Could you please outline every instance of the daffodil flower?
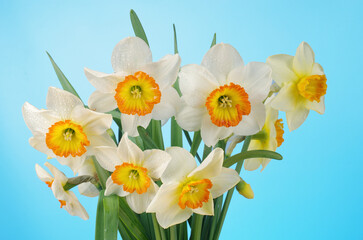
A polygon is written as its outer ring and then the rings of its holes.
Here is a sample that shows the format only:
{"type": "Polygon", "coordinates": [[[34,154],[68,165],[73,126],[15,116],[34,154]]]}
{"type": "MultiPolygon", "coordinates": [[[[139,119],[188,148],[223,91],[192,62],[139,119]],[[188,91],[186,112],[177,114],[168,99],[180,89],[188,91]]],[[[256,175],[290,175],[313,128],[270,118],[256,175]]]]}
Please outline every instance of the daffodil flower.
{"type": "Polygon", "coordinates": [[[81,205],[76,196],[72,191],[64,191],[64,187],[68,180],[68,179],[63,172],[59,171],[56,167],[52,165],[48,162],[46,162],[45,165],[50,171],[53,175],[51,175],[45,170],[37,164],[35,167],[38,178],[45,183],[50,187],[55,197],[60,203],[60,207],[65,209],[70,215],[74,216],[78,216],[84,220],[86,220],[89,218],[88,214],[82,205],[81,205]]]}
{"type": "Polygon", "coordinates": [[[233,187],[239,182],[240,178],[236,171],[232,169],[222,167],[224,158],[222,149],[218,148],[212,151],[202,163],[198,167],[192,155],[185,149],[177,147],[172,147],[165,150],[171,155],[172,159],[166,170],[161,177],[162,184],[155,197],[148,207],[147,212],[155,212],[159,224],[164,228],[186,221],[193,213],[204,215],[214,215],[213,198],[219,197],[225,192],[233,187]]]}
{"type": "Polygon", "coordinates": [[[107,114],[98,113],[85,108],[81,100],[72,94],[66,91],[52,87],[50,87],[48,93],[46,102],[47,104],[47,110],[37,108],[27,102],[23,106],[23,116],[28,128],[32,131],[33,135],[29,140],[30,145],[36,149],[46,154],[50,158],[56,158],[62,164],[68,166],[76,173],[82,165],[87,156],[93,155],[92,150],[94,146],[105,145],[115,146],[114,143],[105,130],[110,128],[112,121],[112,116],[107,114]]]}
{"type": "Polygon", "coordinates": [[[128,134],[126,132],[123,136],[117,148],[113,147],[100,147],[96,148],[96,156],[98,161],[103,168],[111,172],[113,172],[106,182],[105,196],[115,194],[121,197],[126,197],[126,200],[131,209],[137,213],[145,212],[147,207],[155,195],[159,188],[157,184],[155,184],[154,180],[158,180],[170,161],[170,155],[164,151],[155,149],[142,151],[141,149],[128,138],[128,134]]]}
{"type": "MultiPolygon", "coordinates": [[[[248,150],[265,150],[276,151],[277,147],[281,146],[284,140],[283,137],[284,132],[283,127],[282,119],[278,119],[278,110],[273,109],[270,105],[271,97],[266,102],[266,120],[264,125],[261,131],[252,137],[248,150]]],[[[244,169],[251,171],[258,169],[262,165],[261,172],[271,160],[266,158],[253,158],[244,160],[244,169]]]]}
{"type": "Polygon", "coordinates": [[[176,80],[181,61],[179,55],[167,55],[157,62],[152,62],[152,56],[151,51],[147,44],[141,39],[137,37],[129,37],[120,41],[115,47],[112,54],[111,62],[115,73],[107,74],[95,71],[85,68],[85,74],[89,81],[97,90],[90,96],[88,104],[92,110],[103,112],[108,112],[117,108],[120,110],[123,130],[131,136],[138,136],[137,125],[146,128],[152,119],[165,121],[175,115],[175,107],[178,103],[180,97],[172,86],[176,80]]]}
{"type": "Polygon", "coordinates": [[[263,103],[268,94],[272,80],[270,67],[266,63],[253,62],[249,63],[245,66],[241,57],[235,48],[228,44],[220,43],[211,48],[206,54],[203,59],[201,65],[192,64],[183,66],[179,74],[179,82],[184,106],[177,114],[176,119],[179,125],[184,129],[190,131],[196,131],[201,130],[201,135],[204,142],[207,146],[214,146],[218,140],[224,139],[228,137],[232,134],[247,136],[257,133],[263,126],[265,119],[265,111],[263,103]]]}
{"type": "Polygon", "coordinates": [[[290,131],[297,129],[306,119],[311,109],[321,114],[325,112],[324,98],[327,89],[326,78],[324,71],[320,64],[315,62],[315,56],[313,50],[306,42],[302,42],[297,49],[295,56],[280,54],[271,56],[267,59],[267,63],[272,67],[272,76],[274,80],[281,88],[275,99],[271,103],[272,107],[278,110],[286,112],[287,123],[290,131]]]}

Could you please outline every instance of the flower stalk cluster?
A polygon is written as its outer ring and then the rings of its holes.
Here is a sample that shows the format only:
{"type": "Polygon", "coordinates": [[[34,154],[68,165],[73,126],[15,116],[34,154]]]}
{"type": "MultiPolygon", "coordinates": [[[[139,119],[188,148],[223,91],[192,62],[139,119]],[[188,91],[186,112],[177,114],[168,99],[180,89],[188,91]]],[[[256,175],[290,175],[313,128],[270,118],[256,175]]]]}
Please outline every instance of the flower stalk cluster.
{"type": "Polygon", "coordinates": [[[306,42],[300,43],[295,56],[280,54],[269,57],[266,62],[252,62],[245,64],[237,50],[229,44],[217,43],[215,34],[211,46],[200,64],[190,64],[180,67],[181,61],[178,51],[175,27],[174,32],[174,54],[166,55],[158,61],[154,61],[144,30],[135,12],[131,10],[131,20],[136,36],[123,39],[115,47],[112,53],[111,64],[114,71],[108,74],[85,68],[85,75],[96,90],[89,96],[87,107],[49,54],[49,57],[64,90],[50,86],[46,101],[47,109],[39,109],[26,102],[23,107],[23,117],[33,135],[29,140],[30,145],[47,156],[72,169],[76,177],[69,178],[49,162],[45,163],[51,174],[36,163],[36,174],[52,191],[60,206],[71,214],[86,220],[88,215],[72,190],[77,186],[81,195],[98,198],[95,240],[116,240],[118,231],[124,239],[187,239],[190,233],[190,239],[218,239],[235,189],[247,199],[254,199],[252,187],[240,177],[242,168],[249,171],[266,168],[271,159],[281,160],[282,156],[274,151],[285,141],[283,119],[279,117],[279,111],[286,112],[288,129],[294,130],[302,124],[311,109],[323,114],[326,89],[326,77],[322,68],[315,60],[314,52],[306,42]],[[170,145],[163,141],[167,129],[164,125],[171,118],[170,145]],[[233,155],[234,149],[242,142],[241,152],[233,155]],[[203,151],[198,151],[201,144],[205,145],[203,151]],[[116,123],[117,128],[111,128],[112,121],[116,123]],[[184,139],[188,141],[189,147],[184,143],[184,139]],[[188,224],[191,230],[188,234],[188,224]]]}

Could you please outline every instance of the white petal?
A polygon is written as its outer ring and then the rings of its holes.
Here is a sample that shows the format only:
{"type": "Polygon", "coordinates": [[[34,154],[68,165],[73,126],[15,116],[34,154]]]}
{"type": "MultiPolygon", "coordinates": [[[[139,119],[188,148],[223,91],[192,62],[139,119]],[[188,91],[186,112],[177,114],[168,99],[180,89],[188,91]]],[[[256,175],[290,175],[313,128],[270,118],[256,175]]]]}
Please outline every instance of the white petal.
{"type": "Polygon", "coordinates": [[[306,107],[302,104],[300,104],[295,110],[286,112],[286,115],[288,127],[290,131],[292,131],[296,129],[301,126],[301,125],[306,119],[309,113],[309,110],[305,108],[306,107]]]}
{"type": "Polygon", "coordinates": [[[104,93],[96,90],[96,91],[92,93],[88,101],[88,105],[90,109],[99,112],[108,112],[113,110],[117,108],[117,103],[114,97],[115,95],[115,93],[104,93]]]}
{"type": "Polygon", "coordinates": [[[186,150],[182,148],[178,147],[171,147],[166,149],[166,152],[170,154],[171,156],[171,160],[161,177],[161,180],[163,183],[178,182],[185,178],[191,172],[197,167],[196,161],[190,153],[186,150]]]}
{"type": "Polygon", "coordinates": [[[102,146],[116,147],[116,145],[114,141],[112,139],[107,132],[102,133],[104,134],[98,135],[89,135],[88,137],[91,144],[89,148],[88,146],[87,153],[87,155],[92,155],[93,153],[93,147],[102,146]]]}
{"type": "Polygon", "coordinates": [[[46,163],[44,164],[50,171],[54,177],[54,179],[56,179],[60,181],[63,186],[68,180],[68,179],[65,175],[64,173],[59,170],[54,166],[48,162],[44,162],[46,163]]]}
{"type": "Polygon", "coordinates": [[[142,194],[138,194],[136,191],[126,196],[126,199],[128,204],[133,211],[139,214],[145,212],[147,208],[150,204],[152,200],[155,196],[159,188],[152,180],[150,186],[147,191],[147,192],[142,194]]]}
{"type": "Polygon", "coordinates": [[[268,159],[264,158],[261,160],[262,169],[261,167],[261,172],[262,172],[271,160],[272,159],[268,159]]]}
{"type": "Polygon", "coordinates": [[[274,99],[271,100],[271,107],[278,110],[283,111],[291,111],[295,109],[301,100],[301,98],[298,92],[297,87],[295,83],[287,83],[281,88],[279,92],[274,99]]]}
{"type": "Polygon", "coordinates": [[[25,102],[22,109],[23,117],[25,122],[28,127],[32,132],[35,136],[36,133],[42,133],[44,134],[48,132],[49,128],[55,122],[60,120],[58,116],[53,112],[48,110],[40,110],[35,107],[27,102],[25,102]]]}
{"type": "Polygon", "coordinates": [[[106,189],[104,195],[107,196],[108,196],[112,194],[119,195],[117,196],[123,197],[129,195],[129,192],[123,190],[123,187],[124,186],[113,183],[111,176],[107,179],[106,184],[106,189]]]}
{"type": "Polygon", "coordinates": [[[216,148],[209,154],[199,166],[188,175],[188,177],[195,177],[195,179],[209,179],[220,174],[220,170],[221,171],[224,158],[224,153],[222,149],[220,148],[216,148]]]}
{"type": "Polygon", "coordinates": [[[251,105],[251,110],[250,114],[246,116],[242,116],[242,120],[241,121],[237,126],[233,128],[233,132],[238,135],[247,136],[252,135],[256,133],[261,130],[265,122],[266,115],[265,108],[264,104],[260,103],[254,103],[252,104],[251,105]]]}
{"type": "Polygon", "coordinates": [[[276,54],[278,55],[274,55],[267,58],[266,63],[269,64],[272,69],[272,79],[280,86],[281,86],[286,82],[293,81],[297,80],[298,76],[296,74],[293,70],[293,61],[294,57],[290,55],[282,54],[276,54]]]}
{"type": "Polygon", "coordinates": [[[95,197],[99,196],[99,191],[95,186],[95,185],[89,182],[85,182],[87,183],[83,183],[79,185],[78,184],[78,189],[79,193],[85,196],[90,197],[95,197]]]}
{"type": "Polygon", "coordinates": [[[174,54],[176,55],[167,55],[163,57],[163,58],[156,62],[150,63],[146,65],[141,67],[140,70],[143,71],[155,79],[156,83],[160,86],[160,90],[164,90],[166,88],[171,87],[174,83],[176,81],[178,72],[180,67],[181,60],[179,54],[174,54]]]}
{"type": "Polygon", "coordinates": [[[203,203],[202,207],[194,209],[192,209],[193,212],[202,215],[209,215],[213,216],[214,214],[214,209],[212,193],[211,195],[210,193],[208,201],[203,203]]]}
{"type": "Polygon", "coordinates": [[[114,93],[118,83],[123,80],[123,76],[119,74],[108,74],[96,71],[86,68],[84,68],[84,72],[86,76],[89,81],[97,90],[102,92],[105,93],[114,93]]]}
{"type": "Polygon", "coordinates": [[[311,73],[311,75],[324,75],[324,71],[322,67],[319,63],[314,63],[311,73]]]}
{"type": "Polygon", "coordinates": [[[160,188],[153,200],[147,209],[147,212],[155,212],[158,223],[164,228],[167,228],[171,226],[185,221],[191,216],[193,212],[190,208],[181,209],[178,204],[178,199],[180,194],[178,190],[179,183],[172,183],[170,184],[163,184],[160,188]]]}
{"type": "Polygon", "coordinates": [[[245,170],[252,171],[253,171],[259,168],[261,164],[260,158],[253,158],[249,159],[246,159],[244,162],[244,166],[245,170]]]}
{"type": "Polygon", "coordinates": [[[311,72],[314,64],[315,58],[314,53],[311,47],[306,42],[302,42],[297,49],[295,56],[293,60],[293,68],[296,74],[301,77],[310,75],[311,72]]]}
{"type": "Polygon", "coordinates": [[[74,173],[78,172],[79,168],[81,167],[84,162],[84,161],[86,158],[86,154],[84,154],[81,156],[72,157],[71,155],[66,158],[57,156],[55,156],[59,163],[63,165],[65,165],[69,167],[73,170],[74,173]]]}
{"type": "Polygon", "coordinates": [[[182,106],[180,111],[178,112],[176,116],[176,120],[179,126],[184,129],[188,131],[197,131],[201,129],[202,119],[203,119],[203,115],[208,114],[205,108],[204,107],[200,108],[195,108],[185,104],[186,103],[182,102],[182,106]]]}
{"type": "Polygon", "coordinates": [[[101,167],[111,172],[113,172],[115,170],[115,166],[121,165],[123,161],[120,158],[120,157],[117,152],[117,148],[115,147],[101,146],[94,148],[94,152],[97,160],[101,167]]]}
{"type": "Polygon", "coordinates": [[[83,106],[82,102],[79,98],[67,91],[52,87],[50,87],[48,91],[48,93],[46,101],[47,108],[56,112],[64,119],[68,119],[69,118],[72,111],[76,106],[83,106]]]}
{"type": "Polygon", "coordinates": [[[161,150],[153,149],[151,150],[145,150],[144,153],[144,160],[143,167],[144,167],[148,169],[148,175],[154,179],[160,179],[161,176],[165,170],[169,163],[171,159],[171,156],[166,152],[161,150]]]}
{"type": "Polygon", "coordinates": [[[87,212],[84,208],[80,203],[74,193],[70,191],[68,191],[68,197],[66,200],[66,204],[64,207],[67,212],[71,215],[74,216],[78,216],[84,220],[90,219],[89,218],[89,216],[87,212]]]}
{"type": "Polygon", "coordinates": [[[55,157],[55,155],[51,149],[50,150],[46,144],[45,137],[45,135],[37,134],[35,134],[35,136],[30,138],[29,140],[29,144],[34,148],[39,151],[47,155],[48,157],[53,158],[55,157]]]}
{"type": "Polygon", "coordinates": [[[162,91],[161,99],[160,103],[156,104],[153,109],[152,112],[152,118],[156,120],[166,120],[176,115],[176,108],[177,110],[179,103],[180,105],[180,98],[177,92],[174,88],[170,87],[162,91]]]}
{"type": "Polygon", "coordinates": [[[188,105],[201,106],[205,104],[206,99],[211,92],[215,89],[219,87],[219,84],[214,75],[204,67],[199,65],[193,64],[183,66],[179,74],[179,83],[180,89],[183,95],[186,96],[184,100],[186,101],[188,105]],[[190,97],[192,97],[194,101],[189,102],[190,97]],[[199,97],[197,98],[193,97],[195,96],[199,97]]]}
{"type": "Polygon", "coordinates": [[[110,128],[112,123],[112,115],[110,114],[106,114],[100,113],[87,109],[82,106],[77,106],[79,107],[74,108],[71,115],[72,119],[81,125],[83,129],[87,136],[90,135],[98,135],[103,134],[106,130],[110,128]]]}
{"type": "Polygon", "coordinates": [[[226,82],[228,74],[235,68],[239,66],[243,66],[244,64],[242,59],[237,50],[229,44],[219,43],[212,47],[208,51],[203,58],[201,65],[205,67],[215,76],[218,81],[220,85],[224,85],[226,82]]]}
{"type": "Polygon", "coordinates": [[[122,137],[118,147],[117,150],[118,155],[124,163],[125,162],[132,163],[138,165],[142,165],[142,164],[144,160],[144,155],[141,149],[134,143],[128,138],[128,134],[126,132],[122,137]]]}
{"type": "Polygon", "coordinates": [[[313,110],[319,113],[320,114],[324,114],[325,110],[325,98],[326,97],[322,96],[319,103],[315,101],[312,102],[307,100],[305,101],[305,105],[307,109],[313,110]]]}
{"type": "Polygon", "coordinates": [[[204,143],[208,146],[214,146],[218,141],[226,138],[232,134],[232,128],[220,127],[217,126],[213,124],[208,113],[203,116],[201,128],[201,135],[204,143]]]}
{"type": "Polygon", "coordinates": [[[257,101],[261,102],[266,99],[269,92],[272,81],[271,74],[272,72],[270,67],[265,63],[255,62],[251,62],[246,65],[247,66],[235,68],[228,76],[228,81],[233,82],[242,86],[247,92],[249,101],[257,101]]]}
{"type": "Polygon", "coordinates": [[[45,170],[40,166],[37,163],[35,166],[36,173],[39,179],[44,182],[51,182],[54,178],[45,170]]]}
{"type": "Polygon", "coordinates": [[[111,62],[113,68],[115,72],[125,72],[128,74],[133,74],[139,70],[141,66],[143,66],[152,61],[152,54],[147,44],[141,39],[137,37],[127,37],[119,42],[115,47],[112,53],[111,62]]]}
{"type": "Polygon", "coordinates": [[[235,170],[229,168],[225,168],[223,167],[219,175],[214,177],[209,180],[211,180],[213,185],[210,191],[213,198],[216,198],[220,196],[227,191],[233,187],[239,182],[240,178],[238,174],[235,170]]]}
{"type": "Polygon", "coordinates": [[[139,135],[137,129],[138,126],[143,126],[141,127],[147,128],[151,120],[152,116],[152,114],[148,114],[143,116],[135,115],[121,114],[121,121],[123,129],[123,131],[128,133],[131,137],[135,137],[139,135]]]}

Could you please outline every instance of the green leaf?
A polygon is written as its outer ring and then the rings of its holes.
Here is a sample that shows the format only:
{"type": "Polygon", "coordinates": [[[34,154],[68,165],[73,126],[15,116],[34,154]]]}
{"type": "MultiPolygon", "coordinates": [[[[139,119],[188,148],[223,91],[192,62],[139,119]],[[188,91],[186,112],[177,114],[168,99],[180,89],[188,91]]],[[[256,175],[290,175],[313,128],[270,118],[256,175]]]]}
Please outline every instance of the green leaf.
{"type": "Polygon", "coordinates": [[[212,46],[216,45],[216,33],[214,33],[213,39],[210,47],[214,47],[212,46]]]}
{"type": "Polygon", "coordinates": [[[81,99],[80,97],[68,80],[58,66],[54,61],[50,54],[47,52],[46,52],[50,60],[58,78],[60,83],[61,83],[63,89],[73,94],[79,98],[80,99],[81,99]]]}
{"type": "Polygon", "coordinates": [[[118,222],[118,215],[119,209],[118,196],[116,195],[112,195],[110,196],[106,196],[103,198],[104,212],[104,240],[117,240],[118,222]]]}
{"type": "Polygon", "coordinates": [[[254,158],[266,158],[278,160],[282,160],[284,158],[278,153],[273,151],[263,150],[250,150],[252,151],[242,152],[231,157],[226,159],[223,164],[223,166],[228,168],[229,167],[236,163],[241,161],[245,159],[254,158]]]}
{"type": "Polygon", "coordinates": [[[195,133],[194,131],[193,141],[191,146],[190,153],[195,157],[197,153],[198,149],[202,139],[201,136],[200,131],[196,131],[195,133]]]}
{"type": "Polygon", "coordinates": [[[110,172],[109,172],[101,167],[96,159],[96,157],[92,156],[94,164],[99,180],[102,187],[102,189],[106,189],[106,182],[109,176],[111,175],[110,172]]]}
{"type": "Polygon", "coordinates": [[[158,149],[164,150],[164,145],[162,133],[161,126],[161,122],[160,120],[156,120],[152,119],[151,121],[152,127],[152,138],[155,144],[157,145],[158,149]]]}
{"type": "Polygon", "coordinates": [[[176,31],[175,24],[173,24],[174,38],[174,53],[177,54],[178,52],[177,37],[176,31]]]}
{"type": "Polygon", "coordinates": [[[131,233],[130,232],[121,221],[119,221],[119,225],[118,226],[120,234],[122,238],[122,240],[133,240],[133,237],[131,233]]]}
{"type": "Polygon", "coordinates": [[[126,229],[128,229],[135,239],[142,240],[148,240],[145,229],[141,223],[140,223],[139,219],[135,213],[130,209],[125,199],[123,198],[118,197],[119,201],[119,219],[124,225],[126,229]]]}
{"type": "Polygon", "coordinates": [[[157,145],[155,143],[151,138],[149,134],[146,130],[146,129],[140,126],[138,126],[137,129],[140,136],[143,141],[145,150],[146,149],[158,149],[157,145]]]}
{"type": "Polygon", "coordinates": [[[98,204],[97,207],[96,217],[95,236],[95,240],[104,240],[104,209],[103,202],[104,194],[104,190],[101,190],[99,194],[98,204]]]}
{"type": "Polygon", "coordinates": [[[130,17],[132,25],[135,35],[136,36],[142,39],[149,45],[149,43],[146,36],[145,32],[139,19],[137,15],[134,10],[131,9],[130,12],[130,17]]]}
{"type": "Polygon", "coordinates": [[[174,116],[173,118],[172,116],[171,123],[171,146],[174,146],[183,147],[182,129],[180,127],[177,123],[174,116]]]}

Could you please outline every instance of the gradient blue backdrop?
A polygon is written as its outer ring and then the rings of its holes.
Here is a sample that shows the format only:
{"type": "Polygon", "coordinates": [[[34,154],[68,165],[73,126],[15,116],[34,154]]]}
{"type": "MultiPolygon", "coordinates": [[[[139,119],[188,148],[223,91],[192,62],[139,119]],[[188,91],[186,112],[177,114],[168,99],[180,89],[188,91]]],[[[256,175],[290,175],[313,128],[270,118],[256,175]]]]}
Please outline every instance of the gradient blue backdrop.
{"type": "Polygon", "coordinates": [[[323,65],[328,79],[328,89],[326,99],[326,112],[323,116],[312,112],[302,127],[291,133],[286,130],[285,141],[278,151],[284,155],[284,161],[272,161],[264,172],[242,172],[244,177],[251,185],[255,193],[255,200],[247,200],[235,193],[220,239],[363,239],[362,176],[363,160],[360,153],[362,148],[362,112],[361,99],[363,87],[362,80],[362,1],[318,1],[314,0],[294,1],[180,1],[173,3],[166,1],[146,1],[134,3],[130,1],[61,1],[2,1],[0,3],[0,77],[1,81],[0,96],[0,144],[2,153],[0,172],[1,181],[0,220],[1,239],[93,239],[97,198],[92,199],[81,196],[80,200],[90,214],[90,220],[86,221],[71,216],[61,208],[49,190],[36,176],[34,169],[35,163],[43,164],[47,157],[28,146],[28,138],[32,135],[24,124],[21,113],[21,105],[27,100],[37,107],[44,107],[48,86],[60,86],[44,51],[48,50],[85,101],[94,89],[84,77],[83,67],[111,73],[110,57],[114,45],[123,38],[134,34],[129,19],[129,11],[132,7],[138,14],[145,28],[155,60],[173,51],[172,24],[176,24],[182,65],[190,63],[199,63],[210,45],[213,33],[217,32],[217,41],[229,43],[236,47],[246,62],[253,61],[264,61],[270,55],[284,53],[293,55],[301,41],[307,41],[315,51],[317,61],[323,65]]]}

